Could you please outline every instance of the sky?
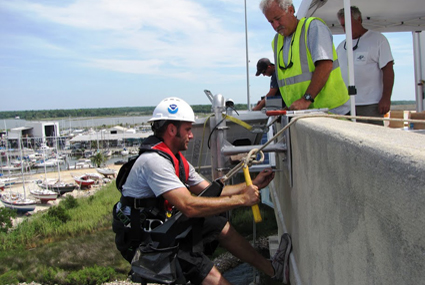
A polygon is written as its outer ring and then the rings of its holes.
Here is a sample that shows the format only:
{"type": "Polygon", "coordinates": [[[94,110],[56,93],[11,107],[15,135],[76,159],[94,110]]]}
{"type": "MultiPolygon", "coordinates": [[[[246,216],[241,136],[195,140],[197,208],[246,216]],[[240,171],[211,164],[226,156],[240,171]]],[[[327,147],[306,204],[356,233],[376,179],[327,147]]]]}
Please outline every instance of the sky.
{"type": "MultiPolygon", "coordinates": [[[[67,0],[0,0],[0,111],[59,109],[72,109],[144,106],[155,106],[164,98],[173,96],[180,97],[192,105],[210,103],[204,93],[205,88],[215,94],[219,93],[237,103],[247,103],[249,82],[249,101],[254,104],[269,91],[269,77],[255,76],[257,60],[263,57],[274,58],[270,43],[275,33],[258,7],[260,0],[246,0],[247,38],[245,31],[245,6],[242,0],[67,0]],[[248,49],[248,78],[247,73],[247,45],[248,49]]],[[[411,33],[386,33],[395,59],[395,71],[396,77],[392,100],[415,100],[412,40],[411,33]]],[[[343,36],[334,36],[335,47],[343,40],[343,36]]],[[[301,0],[296,0],[294,5],[297,9],[301,0]]]]}

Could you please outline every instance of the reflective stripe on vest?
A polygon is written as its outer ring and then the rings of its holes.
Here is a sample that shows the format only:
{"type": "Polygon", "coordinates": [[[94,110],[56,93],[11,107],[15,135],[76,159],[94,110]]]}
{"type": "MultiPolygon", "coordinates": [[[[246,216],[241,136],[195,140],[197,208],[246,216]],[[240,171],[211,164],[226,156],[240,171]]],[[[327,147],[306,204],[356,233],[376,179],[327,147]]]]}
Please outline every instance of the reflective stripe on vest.
{"type": "MultiPolygon", "coordinates": [[[[321,19],[315,18],[303,18],[298,23],[297,28],[292,37],[291,43],[288,54],[288,62],[292,61],[293,65],[284,70],[279,66],[285,66],[283,56],[283,51],[284,37],[277,33],[272,43],[276,65],[277,79],[280,91],[285,103],[289,106],[295,101],[301,98],[309,86],[313,73],[315,70],[315,66],[308,48],[307,43],[308,28],[312,20],[316,19],[322,21],[321,19]]],[[[333,46],[333,66],[328,81],[316,98],[314,103],[310,104],[309,108],[327,108],[331,109],[339,106],[345,103],[349,99],[348,92],[339,69],[339,64],[334,46],[333,46]]]]}

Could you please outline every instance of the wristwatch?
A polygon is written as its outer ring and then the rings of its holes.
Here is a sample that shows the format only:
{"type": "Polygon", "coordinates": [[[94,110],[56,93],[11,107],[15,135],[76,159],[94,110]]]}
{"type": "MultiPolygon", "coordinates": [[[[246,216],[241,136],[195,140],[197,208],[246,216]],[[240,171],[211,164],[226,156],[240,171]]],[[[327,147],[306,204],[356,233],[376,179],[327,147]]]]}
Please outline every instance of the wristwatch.
{"type": "Polygon", "coordinates": [[[312,102],[313,103],[314,102],[314,98],[309,94],[304,94],[303,97],[304,99],[312,102]]]}

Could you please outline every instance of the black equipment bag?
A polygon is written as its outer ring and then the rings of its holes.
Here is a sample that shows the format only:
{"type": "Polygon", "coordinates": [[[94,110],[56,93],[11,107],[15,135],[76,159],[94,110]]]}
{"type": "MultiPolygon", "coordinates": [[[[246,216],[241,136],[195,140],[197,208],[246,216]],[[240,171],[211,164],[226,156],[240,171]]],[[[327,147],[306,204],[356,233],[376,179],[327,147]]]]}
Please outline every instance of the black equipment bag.
{"type": "Polygon", "coordinates": [[[177,272],[177,260],[176,258],[178,250],[178,244],[174,246],[165,248],[158,248],[152,243],[146,244],[148,245],[142,244],[138,248],[131,264],[132,270],[135,274],[143,280],[147,280],[150,282],[154,282],[162,284],[174,284],[177,280],[178,277],[177,272]]]}

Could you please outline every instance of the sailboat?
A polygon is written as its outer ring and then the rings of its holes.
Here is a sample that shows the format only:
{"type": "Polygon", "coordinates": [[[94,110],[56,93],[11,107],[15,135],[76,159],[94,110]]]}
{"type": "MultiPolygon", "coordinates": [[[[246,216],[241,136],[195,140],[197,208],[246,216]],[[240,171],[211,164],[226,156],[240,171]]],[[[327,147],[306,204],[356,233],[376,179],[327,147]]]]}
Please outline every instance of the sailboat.
{"type": "Polygon", "coordinates": [[[36,202],[34,200],[26,198],[25,195],[22,195],[18,193],[5,193],[1,195],[1,200],[5,207],[17,210],[17,212],[24,213],[31,211],[34,211],[36,206],[36,202]]]}
{"type": "Polygon", "coordinates": [[[117,173],[114,169],[108,168],[96,168],[96,171],[101,174],[105,177],[108,178],[110,176],[114,177],[118,174],[117,173]]]}
{"type": "Polygon", "coordinates": [[[31,195],[36,198],[40,200],[42,204],[46,204],[48,201],[52,201],[57,199],[58,193],[54,191],[47,189],[43,189],[35,188],[30,190],[31,195]]]}
{"type": "Polygon", "coordinates": [[[129,154],[129,151],[124,147],[122,151],[121,150],[121,155],[124,156],[125,156],[129,154]]]}
{"type": "MultiPolygon", "coordinates": [[[[37,185],[41,187],[39,188],[35,188],[30,190],[30,192],[34,197],[38,199],[44,204],[48,202],[49,201],[56,200],[57,196],[58,196],[58,192],[53,191],[49,189],[49,185],[52,185],[56,182],[50,183],[47,179],[47,172],[46,168],[47,166],[48,165],[44,164],[45,176],[45,180],[37,183],[37,185]]],[[[45,159],[45,152],[43,148],[43,156],[45,159]]]]}
{"type": "MultiPolygon", "coordinates": [[[[19,193],[13,193],[10,191],[1,195],[1,200],[5,207],[16,210],[21,213],[25,213],[30,211],[34,211],[36,206],[36,201],[26,197],[26,193],[24,173],[24,167],[21,163],[21,168],[23,184],[23,194],[19,193]]],[[[18,137],[19,142],[20,156],[23,157],[21,143],[21,136],[18,137]]],[[[6,140],[6,153],[7,151],[7,138],[6,140]]]]}
{"type": "MultiPolygon", "coordinates": [[[[44,190],[49,190],[57,195],[62,195],[68,192],[72,192],[73,190],[77,188],[77,185],[72,183],[66,183],[61,181],[60,172],[60,166],[61,165],[57,164],[58,176],[58,180],[51,182],[50,183],[47,179],[47,175],[46,168],[45,169],[45,176],[46,176],[45,180],[38,183],[37,185],[44,190]]],[[[43,193],[39,193],[40,196],[45,197],[43,193]]],[[[57,147],[56,145],[56,149],[57,151],[57,147]]]]}
{"type": "Polygon", "coordinates": [[[124,134],[123,135],[123,150],[121,151],[121,155],[123,156],[127,156],[129,154],[129,150],[127,149],[125,145],[125,141],[124,134]]]}
{"type": "Polygon", "coordinates": [[[77,176],[73,176],[73,177],[75,181],[80,187],[80,188],[89,189],[91,188],[91,185],[95,184],[96,181],[88,176],[89,175],[83,174],[85,175],[77,176]]]}

